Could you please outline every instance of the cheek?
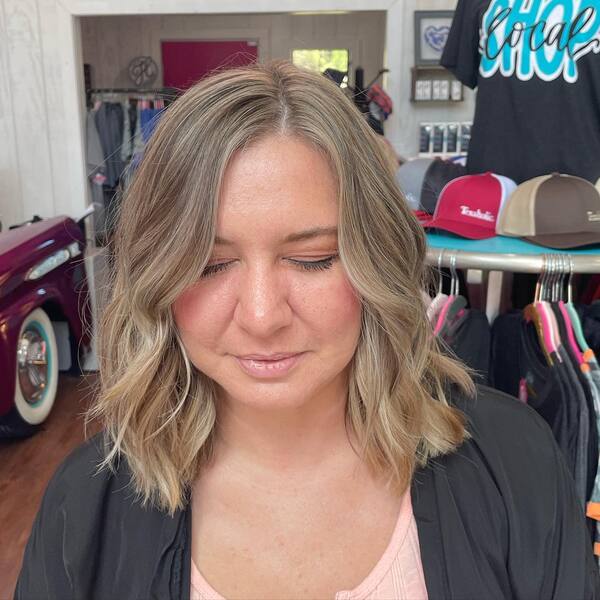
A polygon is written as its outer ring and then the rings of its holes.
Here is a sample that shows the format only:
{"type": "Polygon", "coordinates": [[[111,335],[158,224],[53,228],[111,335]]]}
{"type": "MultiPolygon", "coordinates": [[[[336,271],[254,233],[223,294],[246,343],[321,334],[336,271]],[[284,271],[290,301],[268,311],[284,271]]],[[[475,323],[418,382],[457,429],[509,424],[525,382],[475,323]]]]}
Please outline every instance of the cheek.
{"type": "Polygon", "coordinates": [[[220,294],[200,292],[196,287],[192,287],[180,295],[173,304],[173,316],[185,345],[189,346],[209,344],[220,331],[221,323],[226,322],[225,314],[226,304],[222,302],[220,294]]]}
{"type": "Polygon", "coordinates": [[[324,280],[318,284],[300,286],[295,290],[296,306],[298,311],[313,328],[318,331],[323,340],[346,339],[351,343],[355,342],[360,330],[362,309],[360,299],[345,276],[341,274],[329,280],[324,280]]]}

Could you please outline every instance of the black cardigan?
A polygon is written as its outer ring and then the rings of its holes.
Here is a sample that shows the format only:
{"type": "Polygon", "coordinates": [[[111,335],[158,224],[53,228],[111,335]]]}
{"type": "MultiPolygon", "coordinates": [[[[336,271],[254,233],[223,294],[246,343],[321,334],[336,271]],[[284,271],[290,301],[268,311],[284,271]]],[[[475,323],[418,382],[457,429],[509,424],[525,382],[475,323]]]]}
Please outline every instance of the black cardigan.
{"type": "MultiPolygon", "coordinates": [[[[426,584],[430,599],[475,600],[503,598],[549,600],[553,599],[576,600],[600,598],[600,581],[581,507],[576,499],[572,480],[547,425],[532,409],[497,391],[480,387],[475,401],[455,397],[453,403],[467,414],[472,437],[455,452],[430,462],[427,467],[416,472],[411,489],[426,584]]],[[[190,599],[191,513],[189,506],[171,517],[153,508],[142,509],[130,487],[126,461],[122,461],[115,475],[106,470],[95,477],[91,474],[101,455],[102,439],[99,434],[79,447],[62,463],[49,483],[28,540],[14,599],[23,600],[78,598],[83,600],[190,599]]]]}

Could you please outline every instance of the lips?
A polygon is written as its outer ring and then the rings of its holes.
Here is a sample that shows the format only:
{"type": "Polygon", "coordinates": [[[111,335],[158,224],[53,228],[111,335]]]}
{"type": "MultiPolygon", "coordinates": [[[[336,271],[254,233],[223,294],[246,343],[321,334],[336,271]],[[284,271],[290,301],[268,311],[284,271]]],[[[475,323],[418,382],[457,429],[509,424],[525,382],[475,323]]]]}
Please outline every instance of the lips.
{"type": "Polygon", "coordinates": [[[302,359],[305,353],[298,353],[294,354],[286,353],[278,353],[280,354],[262,355],[249,355],[241,357],[235,357],[242,370],[252,377],[264,379],[281,377],[285,375],[295,367],[302,359]]]}
{"type": "Polygon", "coordinates": [[[237,357],[243,360],[269,361],[285,359],[300,353],[275,353],[277,354],[266,355],[254,354],[237,357]]]}

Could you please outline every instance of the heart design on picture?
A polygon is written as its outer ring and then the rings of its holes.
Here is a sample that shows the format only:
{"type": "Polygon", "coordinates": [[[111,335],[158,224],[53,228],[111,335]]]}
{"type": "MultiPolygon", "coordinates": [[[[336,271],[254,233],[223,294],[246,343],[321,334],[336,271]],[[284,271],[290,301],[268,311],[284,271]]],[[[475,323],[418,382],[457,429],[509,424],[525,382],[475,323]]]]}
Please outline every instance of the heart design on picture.
{"type": "Polygon", "coordinates": [[[440,26],[429,25],[424,29],[423,36],[425,41],[431,48],[437,52],[442,52],[446,43],[450,31],[450,27],[446,25],[440,26]]]}

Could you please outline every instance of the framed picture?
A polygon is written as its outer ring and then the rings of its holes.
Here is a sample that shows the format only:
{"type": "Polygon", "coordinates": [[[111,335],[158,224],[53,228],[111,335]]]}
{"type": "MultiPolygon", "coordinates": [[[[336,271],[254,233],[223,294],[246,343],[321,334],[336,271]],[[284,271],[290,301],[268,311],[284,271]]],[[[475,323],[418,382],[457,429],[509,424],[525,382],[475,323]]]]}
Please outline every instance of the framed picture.
{"type": "Polygon", "coordinates": [[[440,61],[450,30],[455,11],[439,10],[431,11],[414,11],[414,18],[415,48],[415,65],[438,65],[440,61]]]}

